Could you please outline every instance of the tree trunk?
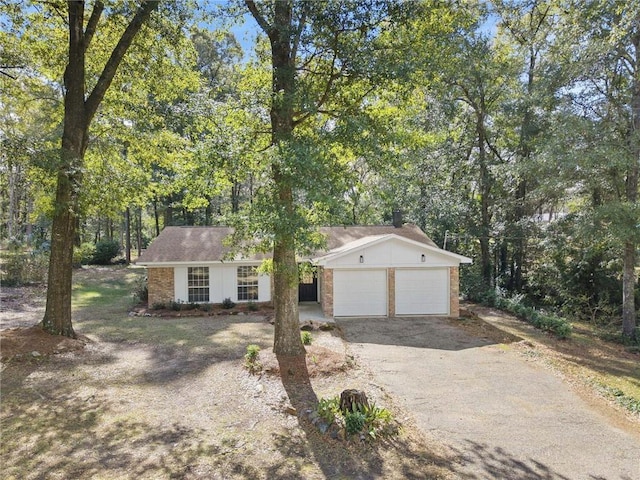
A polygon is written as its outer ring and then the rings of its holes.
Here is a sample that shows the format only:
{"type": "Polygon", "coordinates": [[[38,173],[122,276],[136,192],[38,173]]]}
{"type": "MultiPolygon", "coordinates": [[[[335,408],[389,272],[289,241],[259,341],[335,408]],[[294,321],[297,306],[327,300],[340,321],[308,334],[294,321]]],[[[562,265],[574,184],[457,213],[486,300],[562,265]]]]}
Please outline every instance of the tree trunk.
{"type": "Polygon", "coordinates": [[[154,218],[155,232],[155,237],[159,236],[160,232],[159,222],[158,203],[158,202],[157,198],[154,198],[153,203],[154,218]]]}
{"type": "Polygon", "coordinates": [[[493,280],[491,260],[491,254],[489,245],[490,227],[490,213],[489,209],[490,201],[491,180],[487,163],[486,141],[483,105],[481,111],[477,112],[477,128],[480,171],[481,214],[480,244],[481,250],[481,270],[483,279],[487,286],[493,286],[493,280]]]}
{"type": "Polygon", "coordinates": [[[136,220],[136,234],[137,252],[137,256],[140,257],[142,252],[142,210],[140,207],[137,209],[136,220]]]}
{"type": "MultiPolygon", "coordinates": [[[[632,124],[630,142],[632,155],[631,164],[628,169],[625,188],[627,201],[630,209],[636,209],[638,201],[638,192],[640,151],[640,27],[636,27],[633,43],[635,54],[634,77],[631,102],[632,116],[632,124]]],[[[635,232],[636,226],[624,245],[623,262],[623,319],[622,333],[625,338],[636,338],[636,318],[635,295],[636,276],[635,272],[636,262],[637,236],[635,232]]]]}
{"type": "MultiPolygon", "coordinates": [[[[273,227],[274,237],[274,253],[273,257],[275,326],[274,351],[277,356],[286,357],[302,356],[306,353],[300,337],[298,302],[298,269],[296,259],[296,246],[290,227],[290,220],[296,215],[292,187],[294,179],[274,165],[272,169],[272,176],[275,186],[274,206],[280,214],[273,227]]],[[[287,1],[274,1],[273,25],[268,25],[252,0],[246,0],[247,6],[258,23],[268,36],[270,41],[272,58],[272,95],[270,112],[272,149],[285,146],[293,140],[294,118],[293,101],[295,90],[295,59],[292,47],[294,33],[291,2],[287,1]]]]}
{"type": "Polygon", "coordinates": [[[128,266],[131,262],[131,226],[130,209],[128,206],[125,210],[125,255],[126,263],[128,266]]]}
{"type": "MultiPolygon", "coordinates": [[[[79,147],[81,151],[85,142],[83,132],[76,129],[64,128],[61,167],[58,173],[55,207],[52,225],[51,246],[48,277],[46,309],[41,325],[43,329],[50,334],[59,335],[75,338],[71,317],[71,296],[73,257],[73,241],[75,234],[77,203],[77,191],[74,191],[73,183],[78,180],[71,172],[78,172],[82,153],[73,151],[69,146],[79,147]]],[[[65,126],[71,123],[65,120],[65,126]]]]}
{"type": "Polygon", "coordinates": [[[359,411],[361,412],[370,406],[365,392],[357,389],[348,389],[341,392],[340,399],[340,409],[343,413],[347,413],[359,411]]]}

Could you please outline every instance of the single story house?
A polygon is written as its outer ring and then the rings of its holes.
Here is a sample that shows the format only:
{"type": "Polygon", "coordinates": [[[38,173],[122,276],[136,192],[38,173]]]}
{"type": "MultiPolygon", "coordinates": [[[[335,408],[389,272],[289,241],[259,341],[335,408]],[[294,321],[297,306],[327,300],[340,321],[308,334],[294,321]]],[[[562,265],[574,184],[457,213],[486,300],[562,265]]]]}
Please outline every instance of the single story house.
{"type": "MultiPolygon", "coordinates": [[[[472,262],[469,258],[441,249],[415,225],[395,221],[395,225],[322,227],[320,231],[326,236],[326,250],[315,253],[307,258],[299,258],[300,263],[308,262],[310,267],[301,269],[299,289],[299,301],[319,302],[325,317],[435,315],[458,317],[459,313],[459,264],[472,262]]],[[[239,256],[232,260],[227,259],[229,250],[224,240],[233,232],[229,227],[199,227],[171,226],[165,228],[137,260],[136,264],[148,268],[149,305],[174,301],[185,302],[222,303],[227,297],[234,302],[270,302],[273,296],[271,275],[259,273],[258,268],[267,255],[239,256]]]]}

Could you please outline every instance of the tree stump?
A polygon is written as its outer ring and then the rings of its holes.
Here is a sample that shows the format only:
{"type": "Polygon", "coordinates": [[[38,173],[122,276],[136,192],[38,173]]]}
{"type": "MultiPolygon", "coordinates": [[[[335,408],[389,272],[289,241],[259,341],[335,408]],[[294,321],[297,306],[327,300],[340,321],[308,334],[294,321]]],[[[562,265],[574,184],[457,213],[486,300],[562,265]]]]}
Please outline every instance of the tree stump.
{"type": "Polygon", "coordinates": [[[354,389],[347,389],[342,392],[340,396],[340,408],[343,413],[358,411],[362,411],[364,407],[369,407],[368,399],[365,392],[354,389]]]}

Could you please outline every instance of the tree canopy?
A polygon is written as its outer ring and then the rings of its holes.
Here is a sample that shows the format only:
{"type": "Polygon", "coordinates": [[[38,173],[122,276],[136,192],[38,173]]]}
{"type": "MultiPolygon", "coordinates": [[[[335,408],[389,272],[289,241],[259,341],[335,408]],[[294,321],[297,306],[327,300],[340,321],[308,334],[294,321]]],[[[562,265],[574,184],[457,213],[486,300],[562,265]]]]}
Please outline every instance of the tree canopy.
{"type": "MultiPolygon", "coordinates": [[[[491,2],[393,2],[381,0],[265,1],[237,0],[203,9],[188,1],[173,3],[125,0],[70,2],[34,2],[11,0],[0,3],[0,114],[1,241],[33,246],[51,244],[50,295],[69,304],[73,247],[112,237],[131,248],[131,237],[139,251],[167,225],[233,225],[240,244],[274,252],[276,353],[296,356],[303,351],[297,330],[296,253],[320,244],[318,225],[384,223],[396,208],[444,247],[476,259],[461,272],[462,291],[467,298],[490,303],[503,296],[574,319],[587,319],[602,326],[614,324],[625,339],[637,338],[636,318],[638,225],[638,165],[640,154],[639,6],[618,0],[495,0],[491,2]],[[229,25],[235,21],[256,35],[253,44],[234,36],[229,25]]],[[[70,306],[46,313],[45,318],[68,326],[46,329],[72,336],[70,306]]]]}

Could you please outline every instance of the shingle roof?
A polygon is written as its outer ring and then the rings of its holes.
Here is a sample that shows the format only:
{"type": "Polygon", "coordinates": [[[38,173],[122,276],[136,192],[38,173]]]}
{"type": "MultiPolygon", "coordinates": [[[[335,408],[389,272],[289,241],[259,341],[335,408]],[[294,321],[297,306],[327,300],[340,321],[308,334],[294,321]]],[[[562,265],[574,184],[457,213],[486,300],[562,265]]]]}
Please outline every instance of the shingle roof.
{"type": "MultiPolygon", "coordinates": [[[[168,226],[160,234],[135,262],[142,265],[158,263],[209,262],[221,261],[231,249],[224,242],[233,232],[233,228],[220,226],[203,227],[168,226]]],[[[437,247],[433,241],[416,226],[411,224],[406,224],[398,228],[391,225],[369,226],[352,226],[322,227],[319,231],[327,236],[327,247],[326,251],[315,253],[320,255],[366,237],[377,237],[391,234],[395,234],[433,247],[437,247]]],[[[259,261],[271,255],[257,254],[242,259],[259,261]]]]}

